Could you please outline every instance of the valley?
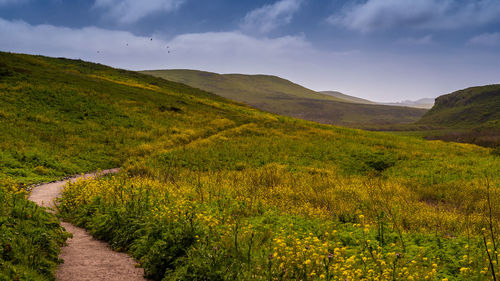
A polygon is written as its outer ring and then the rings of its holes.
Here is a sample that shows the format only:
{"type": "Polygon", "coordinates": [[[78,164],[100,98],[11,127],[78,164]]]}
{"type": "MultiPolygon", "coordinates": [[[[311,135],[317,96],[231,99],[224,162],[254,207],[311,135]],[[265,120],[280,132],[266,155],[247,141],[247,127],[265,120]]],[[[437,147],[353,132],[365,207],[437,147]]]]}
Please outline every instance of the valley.
{"type": "MultiPolygon", "coordinates": [[[[59,254],[68,234],[62,229],[55,216],[26,199],[31,185],[93,170],[121,167],[121,173],[67,184],[56,203],[59,218],[88,230],[92,236],[108,243],[112,249],[130,254],[144,270],[145,277],[154,280],[441,280],[492,280],[497,272],[498,232],[500,218],[499,159],[494,149],[468,144],[424,140],[420,138],[327,125],[264,111],[187,85],[144,74],[76,60],[17,54],[0,53],[0,177],[1,279],[47,280],[55,278],[59,254]]],[[[324,97],[324,102],[336,102],[334,97],[324,97]]]]}

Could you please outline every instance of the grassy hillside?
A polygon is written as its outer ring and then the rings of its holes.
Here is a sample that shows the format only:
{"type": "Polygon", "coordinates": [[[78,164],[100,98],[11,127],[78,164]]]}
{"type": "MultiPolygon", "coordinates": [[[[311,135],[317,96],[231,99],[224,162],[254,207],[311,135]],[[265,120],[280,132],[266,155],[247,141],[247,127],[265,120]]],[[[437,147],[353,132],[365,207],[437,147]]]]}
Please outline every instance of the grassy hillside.
{"type": "Polygon", "coordinates": [[[489,280],[498,269],[498,233],[500,217],[500,160],[492,150],[471,145],[446,143],[325,125],[263,112],[187,86],[146,75],[73,60],[0,53],[0,144],[2,148],[0,156],[0,185],[10,197],[0,196],[0,265],[16,263],[17,269],[0,270],[7,280],[18,278],[26,267],[49,280],[62,233],[37,230],[44,239],[30,240],[30,233],[20,221],[28,218],[46,226],[39,217],[25,211],[23,196],[12,198],[21,183],[46,181],[77,172],[121,166],[122,174],[68,185],[58,203],[61,216],[89,230],[95,237],[108,241],[113,248],[131,253],[144,268],[148,277],[157,280],[440,280],[489,280]],[[46,244],[51,241],[50,252],[45,253],[50,264],[14,259],[23,252],[6,244],[25,243],[30,250],[46,244]],[[12,205],[19,212],[12,216],[12,205]]]}
{"type": "Polygon", "coordinates": [[[321,91],[320,93],[331,96],[336,97],[344,101],[356,103],[365,104],[376,104],[378,103],[374,102],[364,99],[352,96],[347,95],[340,92],[334,91],[321,91]]]}
{"type": "Polygon", "coordinates": [[[224,75],[193,70],[157,70],[155,71],[143,71],[142,73],[148,74],[189,85],[193,87],[202,89],[230,99],[250,105],[265,111],[322,123],[355,127],[370,127],[374,125],[384,125],[416,122],[426,111],[421,109],[405,108],[380,105],[357,104],[334,96],[318,93],[300,86],[289,81],[275,76],[230,74],[224,75]]]}
{"type": "Polygon", "coordinates": [[[223,128],[236,126],[244,120],[250,121],[255,111],[245,106],[238,106],[220,97],[180,84],[141,74],[112,69],[99,65],[78,61],[1,53],[0,64],[3,70],[0,79],[0,143],[2,147],[0,154],[0,176],[10,176],[22,183],[32,183],[51,180],[62,176],[105,168],[117,167],[128,158],[149,152],[148,144],[162,142],[162,149],[188,142],[202,136],[207,136],[223,128]],[[224,117],[232,121],[226,123],[224,117]]]}
{"type": "Polygon", "coordinates": [[[441,128],[441,132],[434,132],[426,137],[430,139],[440,139],[448,141],[454,141],[472,143],[485,146],[496,147],[500,146],[500,85],[490,85],[486,86],[476,87],[469,88],[438,97],[434,106],[416,123],[419,125],[428,125],[441,128]]]}
{"type": "Polygon", "coordinates": [[[56,217],[26,199],[25,187],[31,183],[46,182],[67,176],[94,170],[120,166],[127,160],[178,146],[245,122],[262,118],[265,114],[254,116],[256,111],[246,107],[238,106],[217,96],[179,84],[160,79],[80,61],[14,54],[0,52],[0,280],[53,280],[61,246],[67,238],[56,217]]]}
{"type": "Polygon", "coordinates": [[[226,98],[250,104],[262,103],[270,99],[285,99],[290,98],[344,101],[341,99],[319,93],[303,87],[290,81],[275,76],[265,75],[220,74],[195,70],[153,70],[151,71],[140,71],[143,73],[164,78],[168,80],[178,82],[205,90],[209,89],[226,98]]]}
{"type": "Polygon", "coordinates": [[[434,107],[426,113],[419,122],[423,124],[433,124],[438,126],[449,127],[468,128],[475,127],[500,120],[500,85],[487,85],[489,86],[473,87],[462,90],[436,98],[434,107]]]}

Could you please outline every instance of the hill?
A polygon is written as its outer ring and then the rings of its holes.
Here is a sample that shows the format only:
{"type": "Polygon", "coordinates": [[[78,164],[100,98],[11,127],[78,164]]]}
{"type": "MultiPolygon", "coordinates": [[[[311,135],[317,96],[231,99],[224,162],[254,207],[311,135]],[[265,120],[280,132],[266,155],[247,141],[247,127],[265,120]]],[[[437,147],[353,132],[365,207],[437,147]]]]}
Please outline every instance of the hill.
{"type": "Polygon", "coordinates": [[[416,122],[427,111],[420,109],[353,103],[352,101],[329,95],[318,93],[279,77],[262,75],[221,74],[192,70],[155,70],[153,71],[143,71],[142,73],[164,78],[168,80],[183,83],[221,96],[229,99],[247,104],[265,111],[322,123],[355,127],[370,127],[374,125],[382,125],[408,123],[416,122]]]}
{"type": "Polygon", "coordinates": [[[435,104],[422,118],[418,123],[427,124],[432,124],[445,127],[466,128],[477,127],[500,120],[500,85],[489,85],[487,86],[473,87],[458,91],[436,98],[435,104]]]}
{"type": "Polygon", "coordinates": [[[356,103],[365,104],[376,104],[378,103],[374,102],[364,99],[348,95],[344,94],[340,92],[334,91],[320,91],[320,93],[331,96],[336,97],[344,101],[356,103]]]}
{"type": "Polygon", "coordinates": [[[152,280],[337,280],[384,279],[419,280],[426,279],[488,280],[488,253],[492,252],[500,216],[498,158],[492,150],[472,145],[425,141],[420,139],[325,125],[264,112],[185,85],[142,74],[75,60],[0,53],[0,257],[0,280],[53,280],[58,251],[65,237],[54,216],[26,202],[23,185],[102,168],[123,167],[120,175],[77,182],[66,187],[57,203],[60,216],[87,229],[97,238],[107,241],[113,249],[129,252],[152,280]]]}
{"type": "Polygon", "coordinates": [[[435,104],[417,123],[417,125],[432,126],[439,128],[441,130],[434,130],[426,135],[426,139],[439,139],[447,141],[452,141],[470,143],[491,147],[498,147],[500,144],[500,85],[488,85],[486,86],[472,87],[441,96],[437,98],[435,104]]]}
{"type": "Polygon", "coordinates": [[[340,99],[322,94],[306,88],[285,79],[279,77],[267,75],[220,74],[195,70],[153,70],[149,71],[141,71],[141,73],[148,74],[166,79],[172,81],[181,83],[205,90],[209,89],[213,92],[228,99],[234,100],[248,104],[257,104],[265,102],[270,99],[287,99],[291,98],[304,99],[312,99],[338,101],[343,101],[340,99]]]}

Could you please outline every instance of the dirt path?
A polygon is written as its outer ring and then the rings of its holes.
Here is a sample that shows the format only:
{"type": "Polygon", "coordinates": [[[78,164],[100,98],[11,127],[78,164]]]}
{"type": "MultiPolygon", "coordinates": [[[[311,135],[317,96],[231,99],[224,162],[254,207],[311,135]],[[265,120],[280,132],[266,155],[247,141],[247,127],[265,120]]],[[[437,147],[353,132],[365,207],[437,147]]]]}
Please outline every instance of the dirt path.
{"type": "MultiPolygon", "coordinates": [[[[56,280],[65,281],[88,281],[92,280],[117,281],[124,281],[147,280],[143,278],[143,269],[134,267],[136,263],[131,257],[126,254],[112,251],[106,243],[95,239],[83,229],[61,221],[61,225],[69,232],[73,234],[73,238],[67,240],[68,245],[63,248],[60,257],[65,261],[59,267],[56,273],[56,280]]],[[[41,206],[54,208],[54,200],[59,194],[62,188],[67,181],[60,181],[35,187],[32,191],[29,199],[41,206]]],[[[101,171],[99,174],[117,173],[118,169],[101,171]]],[[[83,175],[86,178],[95,176],[95,173],[83,175]]],[[[73,181],[83,176],[80,176],[68,180],[73,181]]]]}

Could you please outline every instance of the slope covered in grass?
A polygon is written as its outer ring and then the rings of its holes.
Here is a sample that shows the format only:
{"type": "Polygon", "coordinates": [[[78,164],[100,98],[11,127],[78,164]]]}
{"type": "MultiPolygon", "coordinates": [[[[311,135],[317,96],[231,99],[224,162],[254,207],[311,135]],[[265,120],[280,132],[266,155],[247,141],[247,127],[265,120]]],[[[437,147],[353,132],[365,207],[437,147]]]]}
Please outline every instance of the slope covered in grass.
{"type": "Polygon", "coordinates": [[[445,95],[436,98],[434,106],[422,118],[418,123],[427,124],[432,124],[437,126],[467,128],[476,127],[490,123],[499,123],[500,117],[500,85],[489,85],[487,86],[475,87],[469,88],[445,95]]]}
{"type": "MultiPolygon", "coordinates": [[[[123,166],[122,175],[75,183],[67,187],[58,205],[62,217],[86,228],[96,237],[108,241],[113,248],[131,253],[153,280],[358,280],[364,279],[395,280],[449,279],[454,280],[488,280],[492,275],[487,254],[497,251],[499,212],[499,159],[488,149],[470,145],[430,142],[413,138],[325,125],[263,112],[188,86],[141,74],[73,60],[0,53],[0,146],[0,179],[10,178],[18,184],[49,180],[69,174],[103,168],[123,166]]],[[[13,216],[11,224],[1,224],[2,232],[20,227],[21,217],[13,216]]],[[[26,267],[40,271],[40,264],[24,260],[26,267]]],[[[13,201],[0,199],[2,211],[9,209],[13,201]]],[[[0,252],[1,263],[12,262],[11,257],[0,252]]],[[[51,241],[60,241],[55,233],[46,232],[51,241]]],[[[26,240],[35,247],[44,241],[26,240]]],[[[24,236],[12,237],[17,242],[24,236]]]]}
{"type": "Polygon", "coordinates": [[[411,123],[416,121],[427,111],[422,109],[406,108],[381,105],[360,104],[342,98],[316,92],[310,90],[279,77],[262,75],[219,74],[194,70],[157,70],[153,71],[143,71],[142,73],[148,74],[189,85],[193,87],[202,89],[230,99],[250,105],[265,111],[322,123],[358,127],[370,127],[376,125],[411,123]]]}
{"type": "Polygon", "coordinates": [[[93,170],[120,166],[125,160],[149,154],[154,150],[161,151],[207,136],[245,121],[254,120],[255,110],[235,105],[214,95],[179,84],[134,73],[74,60],[58,59],[0,52],[0,280],[54,280],[54,271],[59,261],[58,253],[67,236],[56,217],[26,199],[25,188],[27,184],[50,181],[66,176],[93,170]]]}
{"type": "Polygon", "coordinates": [[[322,100],[345,101],[338,98],[322,94],[306,88],[285,79],[276,76],[264,75],[220,74],[195,70],[153,70],[149,71],[141,71],[143,73],[164,78],[168,80],[174,81],[212,92],[229,99],[251,104],[261,103],[271,99],[295,98],[304,99],[317,99],[322,100]]]}
{"type": "Polygon", "coordinates": [[[442,129],[439,131],[435,131],[426,137],[429,139],[439,139],[443,140],[470,143],[491,147],[499,147],[500,143],[500,85],[487,85],[489,86],[472,87],[449,94],[438,97],[435,104],[432,109],[423,116],[417,123],[417,125],[432,126],[442,129]]]}
{"type": "Polygon", "coordinates": [[[161,142],[164,149],[188,142],[194,139],[209,135],[220,130],[253,120],[256,111],[244,106],[238,106],[217,96],[176,83],[136,73],[113,69],[100,65],[70,60],[0,53],[0,65],[2,72],[0,85],[0,177],[10,176],[22,183],[31,183],[50,180],[70,174],[92,171],[98,168],[109,168],[118,166],[130,157],[150,153],[150,144],[161,142]]]}

